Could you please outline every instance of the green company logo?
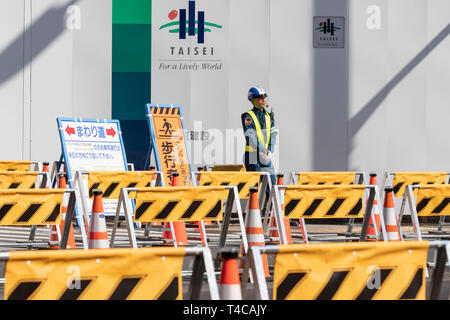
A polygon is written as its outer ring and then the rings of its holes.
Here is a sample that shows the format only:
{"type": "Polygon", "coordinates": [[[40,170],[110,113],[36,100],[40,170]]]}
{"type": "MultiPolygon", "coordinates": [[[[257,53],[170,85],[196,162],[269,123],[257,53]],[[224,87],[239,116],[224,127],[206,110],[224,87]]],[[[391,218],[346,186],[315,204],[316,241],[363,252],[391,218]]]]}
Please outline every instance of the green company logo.
{"type": "Polygon", "coordinates": [[[220,25],[205,21],[205,11],[198,11],[196,20],[195,1],[189,1],[189,7],[187,13],[186,9],[174,10],[171,11],[168,16],[170,20],[174,20],[178,17],[180,18],[176,21],[170,22],[161,26],[160,26],[159,30],[166,28],[171,28],[168,33],[175,33],[179,35],[179,39],[186,39],[186,35],[193,36],[197,35],[197,43],[204,43],[204,32],[211,32],[211,28],[217,28],[219,29],[223,27],[220,25]]]}

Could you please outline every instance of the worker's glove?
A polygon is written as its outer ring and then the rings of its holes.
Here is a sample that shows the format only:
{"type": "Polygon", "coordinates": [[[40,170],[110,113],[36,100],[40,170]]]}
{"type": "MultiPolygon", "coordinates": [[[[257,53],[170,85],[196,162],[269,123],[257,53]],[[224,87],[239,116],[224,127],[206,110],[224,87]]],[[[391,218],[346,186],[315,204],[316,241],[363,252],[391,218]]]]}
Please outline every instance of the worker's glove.
{"type": "Polygon", "coordinates": [[[271,128],[271,136],[274,137],[279,134],[277,133],[279,132],[278,129],[274,128],[271,128]]]}
{"type": "Polygon", "coordinates": [[[261,152],[260,155],[260,161],[261,163],[266,165],[270,163],[272,158],[272,153],[268,150],[265,152],[261,152]]]}

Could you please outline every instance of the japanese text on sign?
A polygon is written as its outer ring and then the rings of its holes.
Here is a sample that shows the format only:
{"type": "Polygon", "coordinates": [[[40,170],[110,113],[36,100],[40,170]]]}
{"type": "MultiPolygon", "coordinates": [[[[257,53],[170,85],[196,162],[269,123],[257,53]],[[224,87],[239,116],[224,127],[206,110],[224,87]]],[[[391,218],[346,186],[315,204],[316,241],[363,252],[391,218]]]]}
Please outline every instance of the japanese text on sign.
{"type": "Polygon", "coordinates": [[[170,184],[171,180],[171,175],[176,172],[180,175],[181,181],[183,185],[186,184],[190,170],[189,165],[183,131],[180,115],[178,114],[173,114],[174,109],[161,107],[156,108],[152,107],[152,123],[155,135],[155,139],[162,172],[164,173],[165,180],[170,184]],[[164,111],[164,112],[160,109],[168,109],[172,112],[164,111]]]}

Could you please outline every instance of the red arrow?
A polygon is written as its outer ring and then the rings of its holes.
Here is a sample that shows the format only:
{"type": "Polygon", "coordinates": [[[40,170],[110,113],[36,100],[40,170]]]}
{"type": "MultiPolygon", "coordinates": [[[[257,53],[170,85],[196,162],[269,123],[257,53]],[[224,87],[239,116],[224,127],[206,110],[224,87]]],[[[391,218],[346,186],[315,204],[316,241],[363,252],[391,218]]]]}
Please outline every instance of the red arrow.
{"type": "Polygon", "coordinates": [[[69,126],[68,124],[65,130],[66,132],[70,137],[71,134],[75,134],[75,128],[69,127],[69,126]]]}
{"type": "Polygon", "coordinates": [[[108,129],[106,129],[106,134],[111,136],[114,137],[116,133],[116,131],[112,128],[108,129]]]}

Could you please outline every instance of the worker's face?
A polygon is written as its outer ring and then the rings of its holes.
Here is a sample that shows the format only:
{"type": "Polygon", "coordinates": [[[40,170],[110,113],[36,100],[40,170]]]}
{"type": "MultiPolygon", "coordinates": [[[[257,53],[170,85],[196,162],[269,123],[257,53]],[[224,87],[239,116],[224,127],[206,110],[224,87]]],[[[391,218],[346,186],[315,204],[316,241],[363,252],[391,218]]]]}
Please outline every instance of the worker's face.
{"type": "Polygon", "coordinates": [[[253,101],[256,106],[260,108],[265,108],[267,104],[267,99],[266,97],[262,97],[260,98],[254,98],[253,101]]]}

